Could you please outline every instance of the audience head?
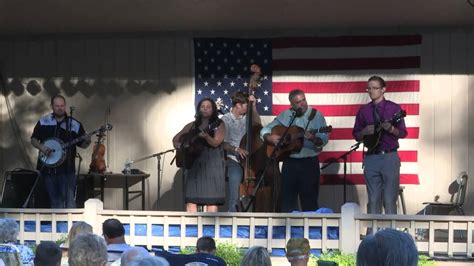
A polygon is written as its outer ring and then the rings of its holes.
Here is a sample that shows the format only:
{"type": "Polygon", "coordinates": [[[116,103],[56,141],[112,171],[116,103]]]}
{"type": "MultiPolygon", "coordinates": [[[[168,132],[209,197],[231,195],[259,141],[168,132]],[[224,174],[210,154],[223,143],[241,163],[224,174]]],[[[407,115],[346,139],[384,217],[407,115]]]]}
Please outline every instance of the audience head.
{"type": "Polygon", "coordinates": [[[288,242],[286,248],[286,256],[288,260],[292,265],[295,264],[302,263],[303,265],[307,264],[307,263],[309,259],[309,255],[310,247],[308,239],[304,238],[291,238],[288,242]]]}
{"type": "Polygon", "coordinates": [[[14,219],[8,218],[3,218],[1,219],[0,220],[0,243],[16,243],[19,231],[19,227],[17,223],[14,219]]]}
{"type": "Polygon", "coordinates": [[[161,257],[153,256],[149,256],[144,258],[139,258],[132,260],[131,266],[168,266],[170,265],[167,260],[161,257]]]}
{"type": "Polygon", "coordinates": [[[34,261],[34,265],[37,266],[59,266],[61,261],[62,256],[62,252],[60,248],[55,242],[49,241],[45,241],[41,243],[36,247],[36,251],[34,261]]]}
{"type": "Polygon", "coordinates": [[[107,244],[114,243],[123,243],[125,242],[124,237],[125,233],[125,229],[123,225],[118,219],[112,218],[104,221],[102,228],[104,237],[107,243],[107,244]]]}
{"type": "Polygon", "coordinates": [[[149,252],[144,248],[142,247],[130,247],[130,248],[123,252],[121,256],[121,264],[119,265],[126,266],[131,265],[132,260],[135,260],[143,258],[150,256],[149,252]]]}
{"type": "Polygon", "coordinates": [[[71,244],[68,255],[69,257],[68,261],[70,266],[102,266],[106,264],[107,260],[107,250],[105,241],[100,237],[96,235],[92,234],[82,234],[77,236],[71,244]]]}
{"type": "Polygon", "coordinates": [[[409,234],[393,229],[384,229],[379,231],[374,235],[370,235],[364,238],[362,242],[360,243],[357,254],[357,266],[394,266],[399,265],[416,266],[418,262],[418,252],[414,240],[409,234]]]}
{"type": "Polygon", "coordinates": [[[216,244],[213,238],[209,237],[202,237],[198,239],[196,245],[196,252],[201,253],[206,253],[214,255],[216,251],[216,244]]]}
{"type": "Polygon", "coordinates": [[[245,254],[240,264],[242,266],[269,266],[271,265],[271,261],[270,256],[266,248],[259,246],[254,246],[250,248],[249,248],[245,254]]]}
{"type": "Polygon", "coordinates": [[[68,235],[68,246],[70,246],[70,245],[75,238],[80,234],[91,234],[93,233],[93,229],[92,226],[85,222],[81,221],[77,222],[75,222],[71,228],[68,235]]]}

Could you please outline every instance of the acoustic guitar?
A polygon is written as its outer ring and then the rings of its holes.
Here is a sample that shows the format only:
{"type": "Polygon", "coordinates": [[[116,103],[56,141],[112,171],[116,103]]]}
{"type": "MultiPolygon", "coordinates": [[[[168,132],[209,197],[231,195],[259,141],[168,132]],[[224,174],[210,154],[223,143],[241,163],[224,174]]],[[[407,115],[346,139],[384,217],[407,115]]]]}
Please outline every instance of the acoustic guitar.
{"type": "MultiPolygon", "coordinates": [[[[290,154],[299,152],[303,146],[305,130],[303,128],[296,126],[292,126],[288,128],[288,132],[281,144],[275,152],[275,157],[277,161],[281,161],[289,157],[290,154]]],[[[278,125],[272,128],[271,134],[282,136],[287,129],[287,127],[280,125],[278,125]]],[[[322,133],[330,133],[332,130],[332,126],[325,126],[317,129],[311,130],[306,131],[313,134],[322,133]]],[[[274,151],[277,147],[271,143],[267,143],[267,156],[271,157],[274,151]]]]}
{"type": "Polygon", "coordinates": [[[384,121],[379,122],[375,128],[375,130],[374,134],[364,136],[363,142],[365,147],[367,147],[367,153],[369,154],[374,152],[378,147],[380,143],[380,141],[384,131],[382,127],[382,123],[390,122],[392,125],[397,123],[401,121],[405,116],[406,118],[406,111],[404,110],[400,110],[400,111],[394,114],[392,118],[392,119],[384,121]]]}
{"type": "Polygon", "coordinates": [[[181,168],[190,169],[195,161],[203,151],[205,144],[205,140],[204,140],[198,136],[202,132],[209,134],[217,129],[222,121],[219,119],[208,125],[208,127],[202,130],[198,128],[193,128],[188,132],[180,136],[179,140],[181,144],[176,153],[176,165],[181,168]]]}

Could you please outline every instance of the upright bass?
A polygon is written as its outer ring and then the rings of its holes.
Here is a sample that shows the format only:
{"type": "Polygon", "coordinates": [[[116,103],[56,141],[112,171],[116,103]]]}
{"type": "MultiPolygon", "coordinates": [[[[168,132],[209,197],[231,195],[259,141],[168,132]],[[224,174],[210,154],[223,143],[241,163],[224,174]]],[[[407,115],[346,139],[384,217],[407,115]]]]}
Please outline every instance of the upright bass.
{"type": "MultiPolygon", "coordinates": [[[[246,118],[246,135],[241,139],[240,148],[244,149],[248,152],[248,156],[240,162],[244,170],[244,179],[240,187],[241,211],[248,211],[252,210],[258,212],[274,212],[277,208],[277,193],[279,189],[279,169],[273,165],[269,167],[266,165],[268,160],[264,143],[260,138],[260,132],[263,126],[259,123],[255,123],[252,118],[254,110],[252,104],[249,102],[246,118]]],[[[251,73],[248,94],[253,96],[261,81],[261,69],[257,64],[252,64],[250,68],[251,73]]]]}

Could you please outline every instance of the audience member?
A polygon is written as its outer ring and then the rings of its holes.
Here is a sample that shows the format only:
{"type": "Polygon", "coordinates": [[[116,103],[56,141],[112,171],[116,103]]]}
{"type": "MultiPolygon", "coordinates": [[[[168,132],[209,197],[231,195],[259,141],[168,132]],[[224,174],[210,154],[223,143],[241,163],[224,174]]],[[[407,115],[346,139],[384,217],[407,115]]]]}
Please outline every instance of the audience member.
{"type": "Polygon", "coordinates": [[[104,237],[107,244],[108,261],[114,261],[120,258],[123,252],[131,247],[125,242],[125,229],[122,223],[117,219],[112,218],[104,221],[102,228],[104,237]]]}
{"type": "MultiPolygon", "coordinates": [[[[23,265],[18,248],[14,245],[10,244],[1,244],[0,242],[0,260],[5,264],[3,265],[12,266],[21,266],[23,265]]],[[[32,264],[24,264],[29,266],[32,264]]]]}
{"type": "Polygon", "coordinates": [[[208,237],[207,236],[199,238],[196,244],[196,252],[193,257],[194,257],[196,261],[207,263],[209,265],[221,266],[225,266],[226,265],[225,261],[221,258],[217,256],[215,256],[216,250],[216,245],[215,241],[212,237],[208,237]]]}
{"type": "Polygon", "coordinates": [[[102,266],[106,265],[107,261],[107,249],[105,241],[100,237],[96,235],[92,234],[80,234],[74,239],[69,248],[69,256],[68,261],[70,266],[102,266]]]}
{"type": "Polygon", "coordinates": [[[60,247],[54,242],[50,241],[44,241],[39,244],[36,248],[34,263],[35,266],[59,266],[61,262],[62,254],[60,247]]]}
{"type": "Polygon", "coordinates": [[[8,218],[2,218],[0,221],[0,243],[13,245],[17,247],[19,251],[21,258],[23,264],[25,265],[32,264],[34,258],[34,254],[32,250],[28,247],[17,243],[17,239],[19,232],[19,227],[16,221],[12,219],[8,218]]]}
{"type": "Polygon", "coordinates": [[[250,248],[249,248],[245,254],[240,264],[242,266],[271,266],[271,261],[270,256],[266,248],[259,246],[254,246],[250,248]]]}
{"type": "Polygon", "coordinates": [[[288,242],[286,248],[286,256],[288,260],[292,266],[304,266],[308,265],[310,247],[308,239],[304,238],[291,238],[288,242]]]}
{"type": "Polygon", "coordinates": [[[161,257],[151,256],[147,256],[149,257],[141,258],[137,258],[133,260],[132,261],[131,266],[168,266],[170,265],[167,260],[161,257]]]}
{"type": "Polygon", "coordinates": [[[196,253],[187,255],[183,254],[174,254],[164,250],[155,250],[155,255],[165,258],[169,263],[171,265],[196,265],[219,266],[225,266],[226,262],[222,258],[215,256],[216,250],[216,244],[213,238],[209,237],[202,237],[197,240],[196,246],[196,253]]]}
{"type": "Polygon", "coordinates": [[[414,239],[408,234],[391,228],[378,231],[376,234],[366,236],[360,244],[357,253],[357,266],[397,266],[401,265],[408,266],[416,266],[418,262],[418,254],[414,239]]]}
{"type": "Polygon", "coordinates": [[[93,230],[92,226],[87,223],[82,221],[78,221],[78,222],[73,223],[72,227],[69,230],[68,236],[66,241],[60,245],[60,248],[66,253],[70,245],[77,235],[82,234],[92,234],[93,230]]]}
{"type": "Polygon", "coordinates": [[[150,256],[149,252],[144,248],[142,247],[131,247],[122,253],[120,261],[121,261],[120,265],[124,266],[128,266],[131,265],[132,260],[140,258],[144,258],[150,256]]]}
{"type": "Polygon", "coordinates": [[[216,244],[213,238],[211,237],[202,237],[198,239],[196,245],[196,252],[199,253],[205,253],[215,255],[216,249],[216,244]]]}
{"type": "Polygon", "coordinates": [[[82,234],[91,234],[93,233],[93,229],[91,225],[87,223],[82,221],[79,221],[74,223],[69,231],[68,236],[68,244],[65,243],[64,247],[69,247],[72,242],[76,237],[77,235],[82,234]]]}

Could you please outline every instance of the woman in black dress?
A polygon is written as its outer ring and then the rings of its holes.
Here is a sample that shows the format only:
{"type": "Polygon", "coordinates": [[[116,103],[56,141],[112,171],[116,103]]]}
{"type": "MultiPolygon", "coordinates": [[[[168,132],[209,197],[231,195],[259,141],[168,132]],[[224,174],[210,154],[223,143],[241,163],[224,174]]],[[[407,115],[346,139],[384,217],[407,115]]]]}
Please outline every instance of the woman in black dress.
{"type": "Polygon", "coordinates": [[[196,117],[195,121],[188,123],[173,139],[173,144],[176,149],[184,148],[189,143],[195,147],[199,147],[199,153],[192,160],[192,164],[189,169],[184,168],[186,178],[185,183],[186,190],[185,195],[186,210],[189,212],[197,212],[197,205],[206,205],[208,212],[217,212],[217,206],[225,203],[225,172],[224,153],[221,145],[225,135],[225,127],[223,122],[218,117],[216,102],[209,98],[204,98],[198,104],[196,110],[196,117]]]}

